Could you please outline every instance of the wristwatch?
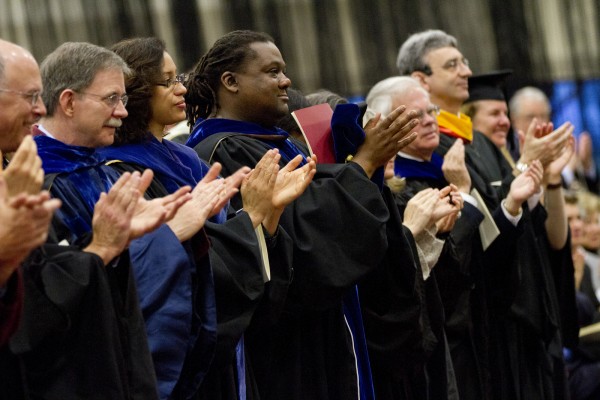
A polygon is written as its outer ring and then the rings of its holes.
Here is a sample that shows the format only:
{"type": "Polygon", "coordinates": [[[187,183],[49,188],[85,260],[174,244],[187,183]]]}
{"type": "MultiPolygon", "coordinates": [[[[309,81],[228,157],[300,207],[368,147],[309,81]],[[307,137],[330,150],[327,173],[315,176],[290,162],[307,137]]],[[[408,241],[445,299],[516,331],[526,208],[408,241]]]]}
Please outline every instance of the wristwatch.
{"type": "Polygon", "coordinates": [[[520,162],[517,162],[513,171],[513,175],[517,176],[521,173],[525,172],[527,170],[528,166],[529,165],[525,163],[518,161],[520,162]]]}

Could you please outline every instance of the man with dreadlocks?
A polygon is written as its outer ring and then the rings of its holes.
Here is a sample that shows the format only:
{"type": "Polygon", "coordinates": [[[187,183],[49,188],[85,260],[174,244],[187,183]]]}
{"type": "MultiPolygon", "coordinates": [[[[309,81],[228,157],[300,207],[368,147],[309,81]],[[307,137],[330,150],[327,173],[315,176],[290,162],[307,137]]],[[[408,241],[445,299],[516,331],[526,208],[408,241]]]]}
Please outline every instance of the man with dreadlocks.
{"type": "MultiPolygon", "coordinates": [[[[279,222],[294,241],[293,269],[295,274],[290,285],[283,313],[268,331],[246,332],[246,341],[255,378],[262,399],[329,399],[374,398],[368,358],[355,284],[384,260],[388,246],[387,223],[390,213],[377,185],[370,181],[375,171],[415,137],[409,134],[417,123],[415,112],[405,113],[402,106],[383,119],[376,118],[367,125],[365,139],[348,163],[319,165],[315,179],[301,196],[286,208],[279,222]]],[[[243,166],[253,167],[266,151],[278,148],[282,163],[286,163],[299,154],[306,154],[298,143],[290,139],[285,131],[274,126],[288,111],[287,90],[292,83],[285,74],[285,63],[272,38],[266,34],[249,31],[234,31],[220,38],[200,61],[186,83],[186,100],[189,122],[194,127],[188,143],[203,159],[223,164],[223,175],[231,174],[243,166]]],[[[410,244],[405,238],[401,244],[410,253],[410,244]]]]}

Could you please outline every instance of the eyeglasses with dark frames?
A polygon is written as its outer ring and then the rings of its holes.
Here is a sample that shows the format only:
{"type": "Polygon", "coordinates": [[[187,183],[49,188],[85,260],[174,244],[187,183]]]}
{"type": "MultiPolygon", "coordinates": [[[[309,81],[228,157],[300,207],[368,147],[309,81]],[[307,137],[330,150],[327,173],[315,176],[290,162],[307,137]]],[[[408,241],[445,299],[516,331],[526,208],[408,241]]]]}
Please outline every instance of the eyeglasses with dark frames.
{"type": "Polygon", "coordinates": [[[128,94],[119,95],[115,93],[107,96],[100,95],[87,92],[80,92],[81,95],[86,95],[96,97],[98,98],[110,107],[113,108],[117,107],[120,100],[125,108],[127,104],[128,100],[128,94]]]}
{"type": "Polygon", "coordinates": [[[31,98],[31,106],[35,106],[40,98],[41,94],[41,92],[40,91],[30,92],[24,92],[7,89],[4,89],[0,88],[0,92],[5,92],[18,94],[24,97],[25,98],[31,98]]]}
{"type": "Polygon", "coordinates": [[[165,87],[170,88],[174,87],[177,83],[179,83],[183,85],[187,77],[184,73],[176,75],[174,78],[169,78],[162,82],[160,82],[156,83],[156,85],[165,87]]]}

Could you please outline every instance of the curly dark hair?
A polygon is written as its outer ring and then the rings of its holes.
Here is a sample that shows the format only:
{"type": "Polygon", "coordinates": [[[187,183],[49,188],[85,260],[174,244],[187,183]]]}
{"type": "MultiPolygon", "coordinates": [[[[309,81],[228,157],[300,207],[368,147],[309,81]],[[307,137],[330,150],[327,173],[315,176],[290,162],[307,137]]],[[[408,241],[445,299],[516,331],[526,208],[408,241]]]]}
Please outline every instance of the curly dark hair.
{"type": "Polygon", "coordinates": [[[265,33],[246,30],[239,30],[228,33],[216,41],[212,47],[199,61],[185,83],[187,90],[185,97],[189,125],[193,126],[199,118],[206,118],[217,111],[219,106],[217,96],[221,76],[225,71],[237,72],[241,70],[247,61],[256,57],[256,53],[250,48],[251,43],[262,42],[274,42],[273,38],[265,33]]]}
{"type": "Polygon", "coordinates": [[[126,90],[129,97],[127,108],[129,115],[124,119],[121,127],[116,130],[115,137],[115,145],[140,142],[148,138],[148,129],[152,114],[150,104],[155,84],[162,79],[162,70],[164,62],[165,43],[161,39],[151,37],[147,38],[134,38],[123,40],[113,45],[110,49],[123,58],[132,71],[125,78],[126,90]]]}

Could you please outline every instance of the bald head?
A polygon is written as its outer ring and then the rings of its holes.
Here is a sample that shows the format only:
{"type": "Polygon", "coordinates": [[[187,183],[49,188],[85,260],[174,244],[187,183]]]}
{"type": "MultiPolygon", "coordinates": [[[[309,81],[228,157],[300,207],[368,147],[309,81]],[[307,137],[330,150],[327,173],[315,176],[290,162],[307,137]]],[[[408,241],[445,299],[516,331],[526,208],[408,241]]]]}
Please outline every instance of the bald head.
{"type": "Polygon", "coordinates": [[[5,71],[8,66],[15,63],[19,64],[25,62],[34,63],[37,67],[37,63],[34,58],[29,51],[20,46],[2,39],[0,39],[0,82],[3,82],[5,75],[5,71]]]}
{"type": "Polygon", "coordinates": [[[41,116],[45,115],[46,110],[39,96],[42,90],[42,84],[39,67],[31,53],[22,47],[10,42],[0,39],[0,151],[9,152],[16,150],[25,136],[31,133],[31,126],[38,121],[41,116]]]}

